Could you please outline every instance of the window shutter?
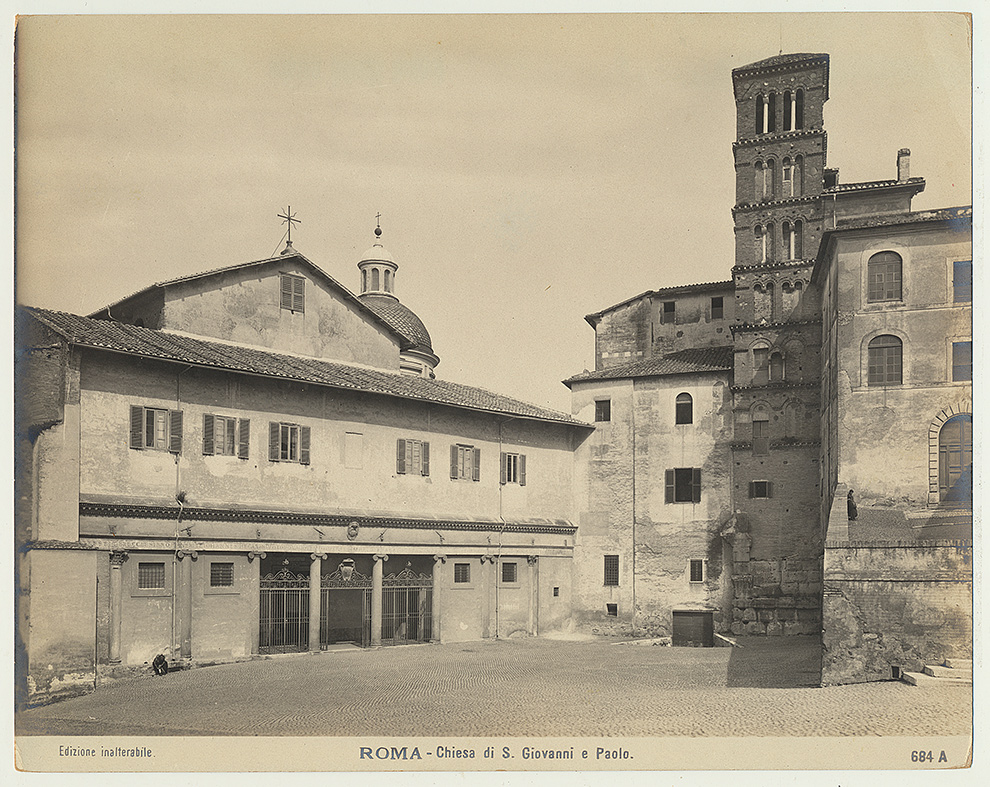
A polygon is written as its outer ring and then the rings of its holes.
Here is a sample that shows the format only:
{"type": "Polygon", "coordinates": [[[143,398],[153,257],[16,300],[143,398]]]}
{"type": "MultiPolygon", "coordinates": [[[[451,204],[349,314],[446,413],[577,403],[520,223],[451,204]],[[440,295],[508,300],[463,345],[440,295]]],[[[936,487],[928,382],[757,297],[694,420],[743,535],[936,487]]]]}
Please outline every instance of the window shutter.
{"type": "Polygon", "coordinates": [[[307,426],[299,426],[299,464],[310,465],[310,434],[311,428],[307,426]]]}
{"type": "Polygon", "coordinates": [[[396,469],[396,474],[405,474],[406,470],[406,441],[401,438],[397,440],[396,469]]]}
{"type": "Polygon", "coordinates": [[[291,310],[293,305],[293,291],[292,278],[287,275],[282,275],[280,278],[281,290],[281,299],[280,304],[282,308],[291,310]]]}
{"type": "Polygon", "coordinates": [[[773,496],[772,493],[772,482],[768,480],[767,485],[767,497],[770,498],[773,496]]]}
{"type": "Polygon", "coordinates": [[[692,468],[692,500],[696,503],[700,502],[701,498],[701,468],[692,468]]]}
{"type": "Polygon", "coordinates": [[[250,419],[239,419],[238,424],[238,457],[242,459],[249,459],[249,453],[250,419]]]}
{"type": "Polygon", "coordinates": [[[169,442],[169,452],[177,454],[181,453],[182,445],[182,411],[174,410],[169,413],[169,429],[170,433],[169,442]]]}
{"type": "Polygon", "coordinates": [[[667,469],[665,472],[665,502],[670,503],[674,502],[674,469],[667,469]]]}
{"type": "Polygon", "coordinates": [[[751,499],[755,497],[755,482],[751,481],[749,483],[749,498],[752,498],[751,499]]]}
{"type": "Polygon", "coordinates": [[[291,281],[293,286],[292,297],[292,307],[293,311],[304,312],[304,289],[305,279],[298,277],[291,277],[291,281]]]}
{"type": "Polygon", "coordinates": [[[450,475],[451,479],[458,479],[458,445],[451,445],[450,458],[450,475]]]}
{"type": "Polygon", "coordinates": [[[130,448],[139,450],[143,448],[143,431],[144,407],[131,405],[130,410],[130,433],[129,444],[130,448]]]}
{"type": "Polygon", "coordinates": [[[480,481],[480,448],[473,448],[473,481],[480,481]]]}
{"type": "Polygon", "coordinates": [[[211,455],[215,453],[214,416],[210,414],[204,414],[203,429],[203,455],[211,455]]]}
{"type": "Polygon", "coordinates": [[[526,486],[526,455],[520,453],[519,458],[519,466],[518,470],[519,478],[519,482],[520,486],[526,486]]]}
{"type": "Polygon", "coordinates": [[[280,457],[280,424],[276,422],[270,422],[269,447],[269,457],[270,461],[279,461],[280,457]]]}
{"type": "Polygon", "coordinates": [[[500,484],[504,486],[507,482],[507,456],[505,452],[501,452],[500,457],[500,484]]]}
{"type": "Polygon", "coordinates": [[[422,446],[421,462],[422,476],[430,476],[429,455],[429,442],[423,442],[422,446]]]}

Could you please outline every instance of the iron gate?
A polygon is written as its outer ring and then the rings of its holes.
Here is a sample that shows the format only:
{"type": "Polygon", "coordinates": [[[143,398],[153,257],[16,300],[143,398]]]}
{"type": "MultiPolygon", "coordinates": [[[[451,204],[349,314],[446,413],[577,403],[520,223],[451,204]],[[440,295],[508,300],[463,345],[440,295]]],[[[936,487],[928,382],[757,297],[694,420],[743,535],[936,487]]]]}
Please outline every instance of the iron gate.
{"type": "Polygon", "coordinates": [[[309,576],[296,574],[284,568],[274,574],[268,574],[260,579],[260,616],[259,651],[263,653],[281,653],[307,650],[309,643],[309,576]]]}
{"type": "Polygon", "coordinates": [[[365,646],[370,645],[370,605],[372,578],[365,575],[351,568],[346,578],[339,567],[334,573],[321,578],[320,646],[325,649],[329,645],[341,642],[352,642],[365,646]]]}
{"type": "MultiPolygon", "coordinates": [[[[405,568],[396,574],[391,574],[383,579],[382,610],[382,644],[402,644],[410,642],[428,642],[432,637],[432,607],[433,579],[432,574],[414,573],[410,563],[405,568]]],[[[368,627],[370,631],[370,604],[368,604],[368,627]]]]}

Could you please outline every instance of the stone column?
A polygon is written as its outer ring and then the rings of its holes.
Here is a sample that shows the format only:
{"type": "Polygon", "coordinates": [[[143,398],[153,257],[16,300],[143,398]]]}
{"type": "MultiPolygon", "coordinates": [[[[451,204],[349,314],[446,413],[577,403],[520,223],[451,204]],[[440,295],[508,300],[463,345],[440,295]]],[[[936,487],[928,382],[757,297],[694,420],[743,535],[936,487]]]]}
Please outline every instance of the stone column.
{"type": "Polygon", "coordinates": [[[320,638],[321,598],[321,562],[327,559],[327,555],[323,553],[311,553],[311,560],[309,590],[309,651],[319,651],[321,647],[320,638]]]}
{"type": "Polygon", "coordinates": [[[109,632],[109,660],[111,664],[119,664],[121,660],[121,626],[122,604],[122,566],[127,557],[127,553],[123,551],[110,551],[110,609],[109,632]]]}
{"type": "Polygon", "coordinates": [[[178,550],[175,555],[179,563],[178,587],[174,588],[173,595],[173,601],[177,606],[177,618],[179,635],[180,657],[184,659],[191,659],[192,603],[192,562],[198,558],[198,552],[189,550],[178,550]]]}
{"type": "Polygon", "coordinates": [[[436,642],[442,642],[440,626],[441,625],[442,593],[441,589],[442,583],[442,566],[446,561],[446,555],[434,555],[434,561],[433,572],[432,605],[431,613],[432,617],[431,637],[431,641],[436,642]]]}
{"type": "Polygon", "coordinates": [[[262,551],[249,551],[247,555],[250,567],[252,592],[253,596],[251,600],[253,625],[251,632],[251,654],[259,654],[260,622],[260,571],[261,559],[266,558],[266,553],[262,551]]]}
{"type": "Polygon", "coordinates": [[[482,618],[482,638],[489,638],[492,636],[491,627],[491,608],[492,580],[494,572],[495,559],[495,555],[484,555],[480,558],[482,574],[482,602],[481,606],[482,618]]]}
{"type": "Polygon", "coordinates": [[[383,563],[389,559],[387,554],[374,554],[373,559],[372,590],[371,605],[371,646],[380,646],[382,638],[383,563]]]}
{"type": "Polygon", "coordinates": [[[529,575],[530,599],[529,598],[528,632],[531,637],[537,635],[538,617],[538,606],[539,602],[538,587],[539,574],[538,571],[538,556],[534,555],[529,555],[527,559],[529,575]]]}

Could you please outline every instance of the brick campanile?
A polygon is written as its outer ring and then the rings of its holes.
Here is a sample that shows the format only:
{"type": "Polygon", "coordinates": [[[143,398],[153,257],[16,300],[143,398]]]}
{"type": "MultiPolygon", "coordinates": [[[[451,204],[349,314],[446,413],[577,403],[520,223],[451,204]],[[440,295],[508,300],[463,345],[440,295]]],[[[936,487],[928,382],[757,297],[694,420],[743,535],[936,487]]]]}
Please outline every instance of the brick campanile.
{"type": "Polygon", "coordinates": [[[820,524],[819,433],[820,315],[810,285],[814,259],[824,227],[823,192],[826,186],[826,133],[823,126],[823,106],[828,97],[828,54],[787,54],[732,70],[737,116],[737,137],[733,147],[736,174],[734,283],[735,287],[733,418],[733,517],[730,535],[733,545],[733,632],[765,635],[815,633],[821,629],[822,537],[820,524]]]}

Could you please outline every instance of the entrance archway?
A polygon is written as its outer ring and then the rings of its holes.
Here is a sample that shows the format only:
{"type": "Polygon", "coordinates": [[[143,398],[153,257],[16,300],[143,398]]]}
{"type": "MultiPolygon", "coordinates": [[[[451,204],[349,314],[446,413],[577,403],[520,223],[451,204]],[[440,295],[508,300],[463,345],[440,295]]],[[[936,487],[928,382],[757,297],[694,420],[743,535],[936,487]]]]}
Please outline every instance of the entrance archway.
{"type": "Polygon", "coordinates": [[[968,413],[960,413],[947,420],[940,429],[938,443],[939,469],[939,501],[950,505],[965,506],[972,504],[972,467],[973,457],[972,434],[972,415],[968,413]]]}

